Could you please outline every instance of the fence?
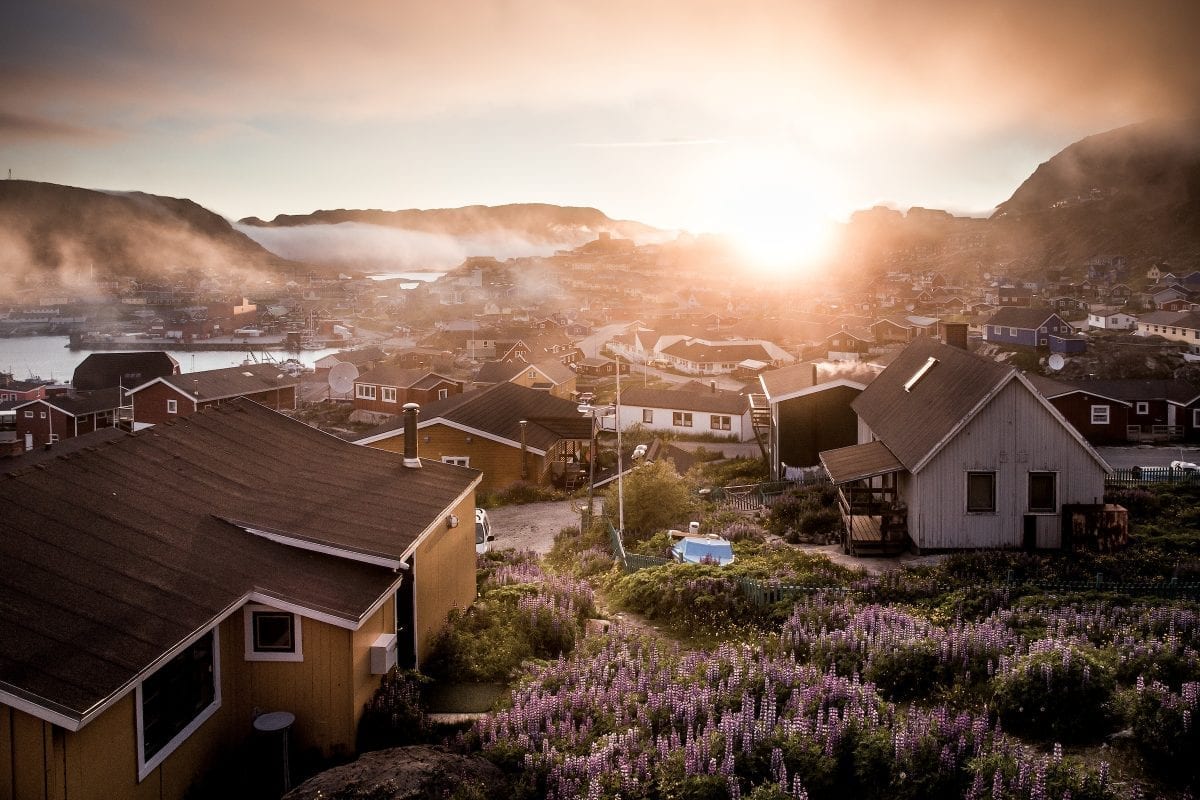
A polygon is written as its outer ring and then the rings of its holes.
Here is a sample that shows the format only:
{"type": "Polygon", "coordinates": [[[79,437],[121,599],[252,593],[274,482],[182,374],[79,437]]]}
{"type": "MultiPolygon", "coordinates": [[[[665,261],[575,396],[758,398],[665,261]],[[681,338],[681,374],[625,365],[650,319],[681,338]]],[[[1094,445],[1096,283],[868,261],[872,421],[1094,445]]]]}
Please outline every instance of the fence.
{"type": "Polygon", "coordinates": [[[708,495],[709,499],[723,507],[746,511],[753,511],[771,507],[789,489],[812,485],[821,485],[830,483],[827,475],[807,477],[796,481],[777,481],[714,488],[708,495]]]}
{"type": "MultiPolygon", "coordinates": [[[[1181,582],[1174,579],[1165,582],[1145,581],[1108,581],[1101,573],[1088,581],[1026,581],[1015,579],[1011,572],[994,587],[1007,589],[1018,587],[1053,593],[1101,592],[1115,594],[1172,598],[1200,598],[1200,582],[1194,581],[1181,582]]],[[[824,586],[780,583],[776,581],[763,581],[746,577],[735,578],[744,596],[753,603],[761,607],[813,593],[862,593],[867,595],[886,582],[896,580],[885,576],[884,578],[866,578],[848,586],[824,586]]],[[[619,532],[605,519],[615,557],[627,573],[674,563],[671,559],[626,552],[619,532]]],[[[927,587],[933,590],[947,592],[962,588],[947,584],[927,587]]]]}
{"type": "Polygon", "coordinates": [[[1152,484],[1188,485],[1200,484],[1200,471],[1192,469],[1186,469],[1166,467],[1135,467],[1124,469],[1114,469],[1113,473],[1106,478],[1106,486],[1115,487],[1134,487],[1152,484]]]}

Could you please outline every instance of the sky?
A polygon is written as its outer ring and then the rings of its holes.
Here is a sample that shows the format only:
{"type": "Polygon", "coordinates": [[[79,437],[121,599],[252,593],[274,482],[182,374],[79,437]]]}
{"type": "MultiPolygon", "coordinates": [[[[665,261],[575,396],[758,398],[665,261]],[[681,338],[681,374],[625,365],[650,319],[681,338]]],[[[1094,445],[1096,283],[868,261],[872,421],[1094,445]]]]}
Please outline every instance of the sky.
{"type": "Polygon", "coordinates": [[[1135,122],[1195,114],[1200,95],[1200,3],[1145,0],[764,1],[368,0],[337,4],[328,0],[164,2],[7,0],[0,36],[0,176],[187,197],[232,219],[335,208],[427,208],[531,201],[586,206],[664,228],[804,239],[826,221],[878,203],[987,214],[1044,161],[1078,138],[1135,122]]]}

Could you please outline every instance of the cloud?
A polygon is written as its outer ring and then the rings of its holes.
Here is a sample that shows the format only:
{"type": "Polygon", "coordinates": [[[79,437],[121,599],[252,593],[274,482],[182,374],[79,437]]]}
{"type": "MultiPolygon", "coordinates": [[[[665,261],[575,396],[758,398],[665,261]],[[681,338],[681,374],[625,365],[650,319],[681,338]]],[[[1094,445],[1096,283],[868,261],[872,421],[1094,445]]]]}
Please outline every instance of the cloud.
{"type": "Polygon", "coordinates": [[[114,133],[64,123],[34,116],[28,116],[0,111],[0,142],[59,140],[80,143],[97,143],[115,138],[114,133]]]}
{"type": "Polygon", "coordinates": [[[400,3],[378,0],[355,3],[352,13],[322,0],[213,0],[207,3],[96,2],[76,2],[76,16],[96,23],[92,36],[62,34],[62,17],[35,16],[4,38],[21,77],[0,91],[0,100],[31,114],[47,103],[43,87],[87,118],[114,103],[146,115],[193,114],[240,120],[255,113],[349,121],[382,118],[410,119],[499,107],[555,108],[628,103],[630,98],[686,97],[692,104],[741,116],[787,118],[813,125],[927,127],[1010,124],[1014,119],[1053,124],[1100,118],[1161,116],[1195,108],[1200,96],[1200,50],[1192,41],[1200,23],[1200,5],[1190,0],[1060,0],[1014,0],[989,4],[939,0],[803,3],[763,0],[749,6],[709,0],[588,4],[507,0],[449,0],[437,3],[400,3]]]}

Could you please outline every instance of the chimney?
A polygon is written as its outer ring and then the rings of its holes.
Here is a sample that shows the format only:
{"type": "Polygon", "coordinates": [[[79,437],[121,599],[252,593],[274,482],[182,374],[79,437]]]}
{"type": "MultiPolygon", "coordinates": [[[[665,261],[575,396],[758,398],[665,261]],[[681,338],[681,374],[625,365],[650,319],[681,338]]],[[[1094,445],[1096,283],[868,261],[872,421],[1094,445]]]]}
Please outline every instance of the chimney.
{"type": "Polygon", "coordinates": [[[404,466],[408,468],[420,468],[421,464],[418,455],[417,439],[418,433],[417,429],[419,410],[419,405],[415,403],[408,403],[403,406],[404,420],[404,466]]]}
{"type": "Polygon", "coordinates": [[[813,386],[817,386],[819,382],[818,375],[818,366],[816,362],[812,362],[811,367],[811,382],[813,386]]]}
{"type": "Polygon", "coordinates": [[[943,321],[942,323],[944,340],[945,344],[964,350],[968,350],[968,327],[967,323],[961,322],[951,322],[943,321]]]}
{"type": "Polygon", "coordinates": [[[710,382],[710,391],[715,394],[717,391],[717,382],[714,380],[710,382]]]}

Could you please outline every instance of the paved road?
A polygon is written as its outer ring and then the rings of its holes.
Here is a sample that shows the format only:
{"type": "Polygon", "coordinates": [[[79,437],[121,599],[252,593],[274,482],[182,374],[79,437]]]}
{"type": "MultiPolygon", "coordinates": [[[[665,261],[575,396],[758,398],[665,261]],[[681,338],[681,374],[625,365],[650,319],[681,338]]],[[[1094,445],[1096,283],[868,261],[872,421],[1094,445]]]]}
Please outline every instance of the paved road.
{"type": "MultiPolygon", "coordinates": [[[[550,551],[555,536],[565,527],[578,527],[580,523],[580,513],[577,506],[578,500],[554,501],[501,507],[487,510],[495,538],[492,546],[501,549],[531,550],[543,554],[550,551]]],[[[597,512],[601,507],[600,499],[596,498],[597,512]]]]}
{"type": "Polygon", "coordinates": [[[1141,446],[1117,447],[1096,447],[1099,453],[1113,468],[1126,469],[1136,466],[1149,466],[1168,467],[1172,461],[1179,460],[1200,463],[1200,448],[1188,445],[1162,446],[1145,445],[1141,446]]]}

